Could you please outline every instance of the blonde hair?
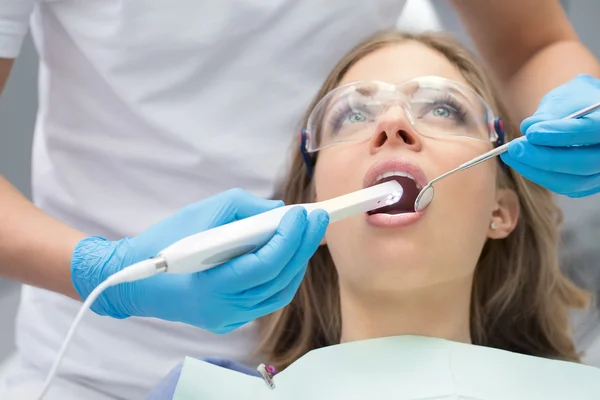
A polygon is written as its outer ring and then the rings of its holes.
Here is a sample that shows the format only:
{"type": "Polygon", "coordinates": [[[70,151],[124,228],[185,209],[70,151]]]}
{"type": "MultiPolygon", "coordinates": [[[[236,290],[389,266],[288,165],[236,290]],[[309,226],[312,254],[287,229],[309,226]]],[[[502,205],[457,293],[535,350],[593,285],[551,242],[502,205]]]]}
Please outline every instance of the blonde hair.
{"type": "MultiPolygon", "coordinates": [[[[478,260],[474,277],[470,314],[471,337],[474,344],[543,357],[575,361],[580,361],[570,333],[568,314],[569,307],[585,307],[589,297],[561,274],[558,261],[558,226],[562,219],[562,213],[553,201],[551,193],[507,169],[499,168],[499,186],[512,189],[518,194],[520,205],[520,218],[514,231],[505,239],[487,241],[478,260]]],[[[257,351],[280,370],[311,350],[339,343],[341,332],[340,301],[337,272],[327,247],[322,245],[309,262],[305,278],[291,304],[281,310],[262,319],[263,340],[257,351]]],[[[503,114],[491,85],[475,57],[463,46],[445,34],[429,33],[415,35],[396,31],[386,31],[377,34],[355,47],[337,64],[322,86],[304,118],[301,126],[306,126],[308,116],[318,101],[338,85],[346,73],[357,61],[376,50],[408,41],[415,41],[439,52],[460,71],[468,83],[489,103],[496,115],[503,114]]],[[[314,187],[308,175],[297,145],[292,156],[290,169],[283,190],[283,199],[287,204],[314,201],[314,187]]],[[[506,137],[509,141],[518,134],[518,130],[505,120],[506,137]]]]}

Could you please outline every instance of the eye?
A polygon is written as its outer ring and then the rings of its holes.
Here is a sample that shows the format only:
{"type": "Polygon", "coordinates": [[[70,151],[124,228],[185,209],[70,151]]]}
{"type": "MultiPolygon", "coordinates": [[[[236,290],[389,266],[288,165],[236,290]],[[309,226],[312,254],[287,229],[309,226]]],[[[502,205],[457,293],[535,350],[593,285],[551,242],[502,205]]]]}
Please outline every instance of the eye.
{"type": "Polygon", "coordinates": [[[445,107],[437,107],[433,109],[432,112],[434,116],[439,117],[449,118],[452,116],[452,112],[445,107]]]}
{"type": "Polygon", "coordinates": [[[351,112],[347,117],[345,122],[343,123],[352,123],[363,122],[367,119],[365,117],[362,113],[356,112],[351,112]]]}

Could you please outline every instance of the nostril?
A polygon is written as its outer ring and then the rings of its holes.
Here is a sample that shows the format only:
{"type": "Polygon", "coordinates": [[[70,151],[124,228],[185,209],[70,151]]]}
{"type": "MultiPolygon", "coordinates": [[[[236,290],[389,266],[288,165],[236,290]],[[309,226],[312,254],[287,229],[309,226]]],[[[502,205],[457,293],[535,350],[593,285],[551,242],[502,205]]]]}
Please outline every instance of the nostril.
{"type": "Polygon", "coordinates": [[[407,133],[406,131],[402,130],[401,130],[397,132],[398,137],[402,139],[406,144],[411,145],[415,143],[415,142],[412,136],[407,133]]]}
{"type": "Polygon", "coordinates": [[[378,135],[376,139],[375,144],[376,147],[380,147],[383,146],[387,139],[387,135],[385,134],[380,134],[382,135],[378,135]]]}

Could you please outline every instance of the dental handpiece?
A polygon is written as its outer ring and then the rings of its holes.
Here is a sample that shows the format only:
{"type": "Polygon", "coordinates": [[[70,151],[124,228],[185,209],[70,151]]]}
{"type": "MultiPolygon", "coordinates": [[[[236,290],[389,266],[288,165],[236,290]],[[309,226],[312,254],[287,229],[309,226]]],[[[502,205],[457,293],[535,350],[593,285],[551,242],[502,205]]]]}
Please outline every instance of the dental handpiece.
{"type": "Polygon", "coordinates": [[[227,224],[184,238],[161,251],[154,261],[166,273],[188,273],[199,272],[217,266],[242,255],[253,252],[265,245],[274,236],[282,218],[291,208],[300,206],[306,209],[308,213],[317,209],[322,209],[328,213],[331,223],[396,203],[401,199],[403,192],[402,186],[397,181],[390,181],[338,197],[320,202],[285,206],[263,213],[227,224]]]}
{"type": "MultiPolygon", "coordinates": [[[[510,142],[496,148],[463,164],[452,170],[445,173],[430,181],[419,193],[414,204],[415,211],[422,211],[432,202],[434,195],[434,189],[433,184],[448,176],[452,175],[456,172],[465,170],[484,162],[507,151],[510,143],[510,142]]],[[[561,119],[573,119],[582,117],[600,109],[600,102],[598,102],[573,113],[561,119]]],[[[526,140],[524,136],[514,140],[526,140]]]]}

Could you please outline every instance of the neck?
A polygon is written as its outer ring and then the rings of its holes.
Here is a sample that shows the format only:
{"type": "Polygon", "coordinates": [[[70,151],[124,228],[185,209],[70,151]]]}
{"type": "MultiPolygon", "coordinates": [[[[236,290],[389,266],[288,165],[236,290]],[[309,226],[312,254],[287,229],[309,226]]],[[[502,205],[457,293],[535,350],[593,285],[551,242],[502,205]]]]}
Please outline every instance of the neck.
{"type": "Polygon", "coordinates": [[[407,335],[416,335],[440,338],[460,342],[471,343],[470,330],[470,309],[472,277],[468,276],[464,280],[439,284],[431,287],[415,289],[409,292],[376,294],[362,292],[357,288],[348,288],[340,281],[340,286],[342,321],[341,343],[380,337],[407,335]]]}

